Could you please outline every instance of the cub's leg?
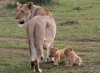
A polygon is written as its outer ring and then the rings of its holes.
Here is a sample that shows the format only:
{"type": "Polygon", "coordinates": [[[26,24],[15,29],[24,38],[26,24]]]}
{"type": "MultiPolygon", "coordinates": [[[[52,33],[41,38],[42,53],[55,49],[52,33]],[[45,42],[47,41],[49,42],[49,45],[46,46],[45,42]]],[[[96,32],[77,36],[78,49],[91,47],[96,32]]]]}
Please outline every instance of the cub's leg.
{"type": "Polygon", "coordinates": [[[75,61],[74,57],[73,59],[67,59],[66,64],[64,66],[68,67],[72,67],[75,61]]]}
{"type": "Polygon", "coordinates": [[[55,60],[54,65],[58,65],[58,64],[60,61],[60,55],[58,53],[54,58],[55,60]]]}
{"type": "Polygon", "coordinates": [[[82,61],[80,57],[78,57],[75,62],[75,64],[81,65],[82,63],[82,61]]]}
{"type": "Polygon", "coordinates": [[[72,67],[75,62],[75,58],[71,58],[73,59],[70,59],[69,66],[67,67],[72,67]]]}
{"type": "Polygon", "coordinates": [[[68,67],[70,63],[70,60],[68,59],[66,59],[66,64],[63,66],[68,67]]]}

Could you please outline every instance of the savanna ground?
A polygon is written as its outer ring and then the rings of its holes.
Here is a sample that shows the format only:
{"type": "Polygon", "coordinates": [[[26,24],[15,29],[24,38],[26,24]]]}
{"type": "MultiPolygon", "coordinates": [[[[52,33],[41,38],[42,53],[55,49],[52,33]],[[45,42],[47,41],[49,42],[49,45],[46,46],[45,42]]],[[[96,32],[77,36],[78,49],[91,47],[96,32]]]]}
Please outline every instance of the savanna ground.
{"type": "MultiPolygon", "coordinates": [[[[52,64],[47,63],[43,64],[40,64],[40,66],[43,70],[43,73],[100,73],[100,0],[80,0],[81,2],[81,9],[79,10],[78,11],[76,7],[75,9],[76,3],[75,5],[75,0],[59,0],[59,4],[54,4],[46,5],[46,7],[50,9],[52,12],[56,22],[57,28],[57,33],[56,38],[54,43],[54,47],[59,48],[63,48],[67,46],[69,46],[73,47],[73,48],[82,59],[84,61],[84,65],[79,67],[77,66],[70,68],[66,68],[62,65],[64,65],[64,62],[63,62],[58,66],[57,67],[52,64]]],[[[28,44],[26,38],[25,26],[24,28],[19,28],[17,25],[17,23],[14,18],[15,18],[15,7],[12,7],[4,2],[0,2],[0,73],[34,73],[32,72],[34,71],[30,70],[29,63],[29,57],[28,44]]]]}

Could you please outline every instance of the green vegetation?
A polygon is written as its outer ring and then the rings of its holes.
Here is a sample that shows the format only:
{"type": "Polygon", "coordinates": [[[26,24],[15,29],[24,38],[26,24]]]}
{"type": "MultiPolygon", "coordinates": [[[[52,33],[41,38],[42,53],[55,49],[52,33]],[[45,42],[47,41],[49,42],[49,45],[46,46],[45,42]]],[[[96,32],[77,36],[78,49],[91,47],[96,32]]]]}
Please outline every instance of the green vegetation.
{"type": "MultiPolygon", "coordinates": [[[[43,69],[43,73],[100,73],[100,35],[99,37],[100,31],[100,24],[99,26],[100,20],[100,0],[79,0],[81,1],[80,6],[81,4],[81,9],[74,8],[76,7],[76,0],[59,0],[59,4],[50,4],[42,7],[46,7],[50,9],[51,10],[56,22],[57,28],[57,33],[54,44],[54,47],[59,48],[63,48],[67,46],[73,47],[73,48],[82,59],[84,62],[84,66],[80,66],[78,67],[76,66],[72,68],[66,68],[62,65],[64,65],[64,62],[60,62],[62,63],[58,66],[57,67],[52,64],[47,63],[43,64],[39,64],[42,66],[39,66],[43,69]]],[[[30,70],[29,61],[30,56],[29,58],[28,44],[27,40],[25,27],[23,28],[19,28],[15,19],[15,8],[7,7],[8,6],[4,3],[0,3],[0,73],[34,73],[32,72],[34,71],[30,70]]]]}
{"type": "Polygon", "coordinates": [[[16,2],[26,3],[30,1],[34,3],[35,4],[43,4],[50,3],[51,0],[16,0],[16,2]]]}

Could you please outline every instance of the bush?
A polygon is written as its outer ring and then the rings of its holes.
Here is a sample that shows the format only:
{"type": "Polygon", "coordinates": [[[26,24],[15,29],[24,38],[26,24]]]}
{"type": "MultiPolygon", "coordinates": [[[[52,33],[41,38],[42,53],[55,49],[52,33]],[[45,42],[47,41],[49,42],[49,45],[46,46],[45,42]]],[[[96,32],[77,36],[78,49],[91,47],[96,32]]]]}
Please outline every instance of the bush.
{"type": "Polygon", "coordinates": [[[45,4],[50,2],[52,0],[15,0],[18,2],[22,3],[26,3],[30,1],[31,1],[35,4],[45,4]]]}

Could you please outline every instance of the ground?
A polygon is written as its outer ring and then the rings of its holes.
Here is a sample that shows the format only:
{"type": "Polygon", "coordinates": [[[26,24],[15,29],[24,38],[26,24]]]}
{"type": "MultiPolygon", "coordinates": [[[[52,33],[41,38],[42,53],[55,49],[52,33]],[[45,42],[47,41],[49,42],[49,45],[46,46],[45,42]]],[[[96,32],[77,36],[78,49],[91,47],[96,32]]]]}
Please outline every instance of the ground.
{"type": "MultiPolygon", "coordinates": [[[[57,4],[52,4],[43,6],[49,8],[52,12],[56,22],[57,28],[57,33],[54,44],[54,47],[59,48],[59,49],[68,46],[72,47],[75,52],[82,58],[84,66],[77,66],[70,68],[66,68],[62,65],[64,65],[64,62],[62,62],[58,65],[60,66],[54,66],[54,65],[49,63],[41,64],[40,63],[40,67],[43,69],[43,73],[100,73],[100,32],[100,24],[99,26],[100,20],[100,0],[80,0],[81,2],[81,9],[78,10],[76,7],[76,3],[75,0],[59,0],[59,3],[57,4]]],[[[30,65],[29,58],[30,58],[29,55],[28,45],[26,35],[25,28],[27,27],[21,28],[19,28],[15,19],[15,6],[14,6],[7,4],[2,0],[0,0],[4,2],[0,2],[0,73],[33,73],[33,72],[30,68],[29,63],[30,65]]],[[[6,1],[8,1],[9,0],[4,0],[6,1]]]]}

